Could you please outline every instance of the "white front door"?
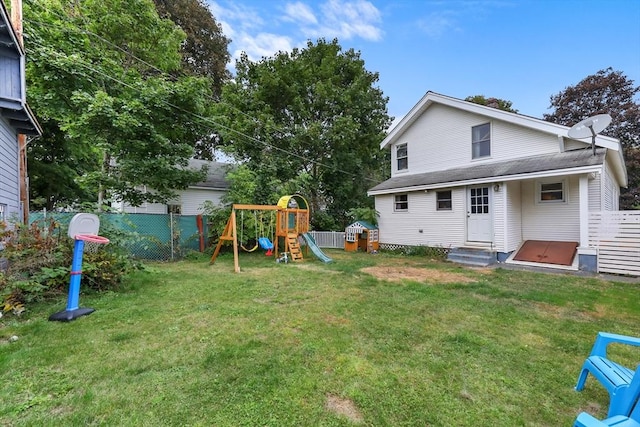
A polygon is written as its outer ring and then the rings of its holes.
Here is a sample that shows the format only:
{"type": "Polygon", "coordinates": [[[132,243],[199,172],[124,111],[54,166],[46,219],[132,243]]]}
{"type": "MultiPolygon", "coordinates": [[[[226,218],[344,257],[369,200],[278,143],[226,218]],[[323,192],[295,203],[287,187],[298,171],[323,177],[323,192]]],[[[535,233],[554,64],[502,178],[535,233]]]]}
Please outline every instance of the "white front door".
{"type": "Polygon", "coordinates": [[[467,216],[467,240],[473,242],[492,242],[492,220],[490,187],[486,186],[481,187],[468,187],[468,193],[467,216]]]}

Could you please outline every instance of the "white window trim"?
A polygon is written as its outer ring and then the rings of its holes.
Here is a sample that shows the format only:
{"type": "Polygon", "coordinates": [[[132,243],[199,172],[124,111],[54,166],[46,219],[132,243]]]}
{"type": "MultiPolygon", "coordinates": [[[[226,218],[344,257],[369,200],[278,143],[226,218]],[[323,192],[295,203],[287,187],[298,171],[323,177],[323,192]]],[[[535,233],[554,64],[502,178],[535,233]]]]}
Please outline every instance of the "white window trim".
{"type": "Polygon", "coordinates": [[[536,200],[536,204],[542,205],[553,204],[568,204],[568,186],[566,178],[562,178],[560,179],[548,179],[544,180],[536,181],[536,195],[535,193],[536,200]],[[542,200],[542,184],[556,184],[558,183],[562,184],[562,193],[563,197],[562,200],[542,200]]]}
{"type": "Polygon", "coordinates": [[[486,122],[475,125],[471,126],[471,161],[477,161],[489,159],[492,157],[493,149],[493,127],[492,122],[486,122]],[[474,143],[473,138],[473,129],[484,125],[489,125],[489,155],[476,157],[473,156],[473,147],[474,143]]]}
{"type": "Polygon", "coordinates": [[[408,194],[406,193],[401,193],[403,194],[398,194],[394,195],[393,200],[393,212],[402,213],[408,212],[409,210],[409,201],[408,194]],[[407,208],[405,209],[397,209],[397,205],[398,203],[396,197],[400,197],[398,196],[406,196],[406,200],[407,208]]]}
{"type": "Polygon", "coordinates": [[[453,191],[449,189],[449,190],[437,190],[435,199],[436,205],[436,211],[439,212],[449,212],[453,211],[453,191]],[[439,200],[438,199],[438,194],[441,193],[446,192],[448,191],[450,194],[450,198],[448,199],[452,207],[448,208],[440,208],[438,205],[439,200]]]}
{"type": "Polygon", "coordinates": [[[402,144],[397,144],[395,147],[395,168],[397,172],[401,172],[408,171],[409,167],[408,166],[408,143],[400,143],[402,144]],[[400,169],[398,167],[398,163],[400,159],[406,159],[406,164],[407,164],[406,168],[400,169]],[[406,156],[399,158],[398,155],[399,148],[404,146],[406,151],[406,156]]]}

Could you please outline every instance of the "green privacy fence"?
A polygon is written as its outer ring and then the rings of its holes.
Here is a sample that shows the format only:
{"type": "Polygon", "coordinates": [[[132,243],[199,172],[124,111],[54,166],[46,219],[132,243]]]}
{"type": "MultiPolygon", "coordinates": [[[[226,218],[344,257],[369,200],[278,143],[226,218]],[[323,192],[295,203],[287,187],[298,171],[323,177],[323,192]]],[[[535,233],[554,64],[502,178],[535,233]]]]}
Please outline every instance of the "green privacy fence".
{"type": "MultiPolygon", "coordinates": [[[[132,256],[139,259],[162,260],[173,260],[183,258],[188,252],[200,251],[202,239],[202,247],[207,247],[207,218],[199,215],[154,214],[130,214],[104,213],[100,215],[101,225],[101,233],[109,237],[109,229],[125,237],[119,244],[126,248],[132,256]]],[[[69,223],[76,213],[61,213],[33,212],[29,214],[31,223],[48,219],[54,219],[66,233],[69,223]]]]}

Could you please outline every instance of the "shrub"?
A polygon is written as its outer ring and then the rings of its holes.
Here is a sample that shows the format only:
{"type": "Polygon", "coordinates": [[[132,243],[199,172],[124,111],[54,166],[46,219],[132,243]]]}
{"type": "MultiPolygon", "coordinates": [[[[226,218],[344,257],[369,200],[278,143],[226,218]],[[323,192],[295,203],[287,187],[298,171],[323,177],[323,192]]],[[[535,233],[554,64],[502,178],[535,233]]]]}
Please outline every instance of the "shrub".
{"type": "MultiPolygon", "coordinates": [[[[0,256],[5,260],[3,269],[0,273],[0,300],[3,306],[3,311],[20,314],[28,304],[66,291],[70,278],[70,269],[72,261],[74,243],[66,235],[66,231],[56,220],[49,219],[34,222],[30,225],[16,224],[11,228],[0,222],[0,241],[4,242],[4,250],[0,251],[0,256]]],[[[109,233],[112,244],[99,246],[87,245],[83,257],[83,288],[99,291],[114,289],[119,285],[124,274],[135,266],[118,242],[123,237],[107,226],[103,228],[103,233],[109,233]]]]}

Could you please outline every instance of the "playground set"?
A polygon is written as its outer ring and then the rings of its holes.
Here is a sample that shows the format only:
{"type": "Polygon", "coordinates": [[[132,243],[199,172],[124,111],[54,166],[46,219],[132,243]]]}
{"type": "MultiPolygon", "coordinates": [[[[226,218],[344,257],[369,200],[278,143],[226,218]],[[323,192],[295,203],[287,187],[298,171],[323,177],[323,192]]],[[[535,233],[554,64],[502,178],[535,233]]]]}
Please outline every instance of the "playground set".
{"type": "Polygon", "coordinates": [[[254,251],[259,247],[267,251],[266,255],[275,255],[276,259],[286,262],[290,260],[294,262],[302,261],[304,257],[302,251],[300,237],[305,242],[306,248],[311,250],[321,261],[327,263],[333,261],[317,245],[314,239],[309,233],[309,206],[306,200],[300,195],[288,195],[280,198],[277,205],[234,204],[228,221],[211,258],[210,264],[214,263],[223,244],[232,241],[233,247],[235,272],[240,272],[239,259],[239,248],[249,252],[254,251]],[[258,234],[258,212],[262,218],[263,212],[275,212],[275,227],[272,239],[266,236],[256,236],[256,247],[248,249],[242,245],[242,240],[244,211],[254,211],[256,223],[256,234],[258,234]],[[238,212],[240,212],[241,223],[238,231],[238,212]],[[242,233],[238,240],[238,232],[242,233]]]}

